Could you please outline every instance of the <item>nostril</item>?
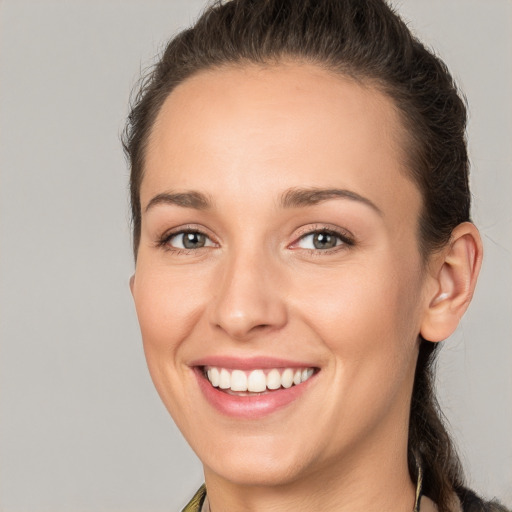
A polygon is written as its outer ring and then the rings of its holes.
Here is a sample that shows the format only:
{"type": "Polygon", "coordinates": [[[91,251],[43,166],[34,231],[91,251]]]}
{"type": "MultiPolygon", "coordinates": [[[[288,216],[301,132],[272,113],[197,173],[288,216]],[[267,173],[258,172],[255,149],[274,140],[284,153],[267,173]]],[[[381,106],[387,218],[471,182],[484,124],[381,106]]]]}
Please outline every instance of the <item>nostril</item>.
{"type": "Polygon", "coordinates": [[[263,324],[257,324],[253,325],[249,323],[245,324],[241,322],[237,324],[232,323],[230,324],[225,323],[216,325],[216,329],[221,330],[228,334],[230,338],[238,341],[242,341],[253,338],[255,336],[264,334],[275,330],[279,328],[278,326],[267,323],[263,324]]]}

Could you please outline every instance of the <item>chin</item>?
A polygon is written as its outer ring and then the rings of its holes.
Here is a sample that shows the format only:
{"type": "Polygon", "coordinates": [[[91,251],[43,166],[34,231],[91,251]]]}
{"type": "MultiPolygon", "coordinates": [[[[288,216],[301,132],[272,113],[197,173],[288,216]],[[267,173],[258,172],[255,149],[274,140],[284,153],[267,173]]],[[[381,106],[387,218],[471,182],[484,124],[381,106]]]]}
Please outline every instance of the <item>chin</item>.
{"type": "Polygon", "coordinates": [[[273,486],[284,485],[293,481],[300,477],[309,463],[304,441],[287,439],[280,435],[275,436],[253,432],[252,435],[240,435],[231,430],[230,435],[222,435],[216,436],[211,433],[211,439],[215,439],[216,443],[211,443],[209,439],[196,439],[197,444],[189,439],[204,467],[207,480],[209,474],[214,475],[234,484],[244,486],[273,486]]]}
{"type": "Polygon", "coordinates": [[[302,463],[299,467],[298,461],[294,464],[283,461],[280,455],[270,458],[264,458],[260,457],[257,459],[246,456],[235,456],[219,461],[215,461],[208,469],[233,484],[240,486],[261,486],[268,487],[285,485],[290,483],[299,479],[302,472],[302,463]]]}

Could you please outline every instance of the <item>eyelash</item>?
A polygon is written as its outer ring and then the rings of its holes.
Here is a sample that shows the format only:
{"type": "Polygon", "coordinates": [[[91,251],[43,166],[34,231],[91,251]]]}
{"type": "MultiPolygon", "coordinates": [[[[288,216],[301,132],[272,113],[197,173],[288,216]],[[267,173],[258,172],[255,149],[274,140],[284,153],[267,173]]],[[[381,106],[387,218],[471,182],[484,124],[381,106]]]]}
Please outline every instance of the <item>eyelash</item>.
{"type": "MultiPolygon", "coordinates": [[[[330,226],[316,226],[309,227],[302,232],[288,247],[294,248],[302,240],[309,236],[313,236],[316,234],[324,234],[337,237],[340,243],[329,249],[302,249],[315,256],[331,254],[355,245],[354,237],[345,230],[335,229],[330,226]]],[[[208,234],[202,230],[195,227],[186,227],[164,233],[157,241],[156,246],[173,253],[177,255],[189,255],[197,251],[207,247],[202,247],[195,249],[185,249],[173,247],[169,245],[170,240],[178,235],[193,234],[198,234],[203,236],[215,243],[208,234]]]]}
{"type": "Polygon", "coordinates": [[[340,243],[331,248],[325,249],[302,249],[315,256],[320,256],[329,255],[348,248],[355,245],[354,237],[347,231],[330,226],[322,225],[318,225],[314,226],[310,226],[298,235],[295,241],[289,246],[293,248],[297,246],[301,240],[303,240],[308,236],[313,236],[317,234],[324,234],[336,237],[340,242],[340,243]]]}
{"type": "Polygon", "coordinates": [[[192,226],[187,226],[172,231],[164,233],[157,241],[156,246],[165,250],[166,251],[172,252],[177,255],[188,255],[198,251],[198,250],[203,248],[194,249],[180,248],[173,247],[169,245],[170,240],[175,237],[179,235],[192,234],[198,234],[203,236],[210,240],[212,239],[207,233],[202,230],[192,226]]]}

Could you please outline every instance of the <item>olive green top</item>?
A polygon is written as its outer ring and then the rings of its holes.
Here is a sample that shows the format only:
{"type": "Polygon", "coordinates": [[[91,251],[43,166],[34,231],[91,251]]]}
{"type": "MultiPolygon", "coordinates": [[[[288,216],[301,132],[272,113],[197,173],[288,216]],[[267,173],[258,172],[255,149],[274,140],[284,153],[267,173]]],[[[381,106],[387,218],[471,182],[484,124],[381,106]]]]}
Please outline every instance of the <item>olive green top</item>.
{"type": "Polygon", "coordinates": [[[201,512],[202,505],[206,496],[206,489],[204,483],[195,494],[188,504],[184,508],[181,512],[201,512]]]}

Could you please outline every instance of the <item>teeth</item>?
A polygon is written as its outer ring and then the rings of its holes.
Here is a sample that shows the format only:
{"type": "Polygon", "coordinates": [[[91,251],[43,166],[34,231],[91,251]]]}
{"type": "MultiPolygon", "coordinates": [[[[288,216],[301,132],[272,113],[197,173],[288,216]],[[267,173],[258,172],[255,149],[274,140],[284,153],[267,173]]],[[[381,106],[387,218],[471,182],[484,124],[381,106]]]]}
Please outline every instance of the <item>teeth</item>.
{"type": "Polygon", "coordinates": [[[249,375],[247,382],[247,390],[251,392],[260,392],[265,391],[267,386],[266,381],[265,373],[261,370],[253,370],[249,375]]]}
{"type": "Polygon", "coordinates": [[[283,372],[283,373],[281,377],[281,381],[283,388],[288,388],[292,387],[294,374],[292,369],[288,368],[283,372]]]}
{"type": "Polygon", "coordinates": [[[281,376],[278,370],[277,369],[273,369],[268,373],[266,381],[266,387],[271,390],[275,390],[280,388],[281,386],[281,376]]]}
{"type": "Polygon", "coordinates": [[[247,391],[247,376],[243,371],[239,370],[234,370],[231,374],[231,391],[247,391]]]}
{"type": "Polygon", "coordinates": [[[208,372],[208,378],[214,387],[218,387],[219,385],[220,376],[219,372],[217,368],[211,368],[208,372]]]}
{"type": "Polygon", "coordinates": [[[314,368],[294,369],[290,368],[265,370],[258,369],[247,372],[240,370],[230,370],[223,368],[209,367],[204,369],[206,370],[206,375],[212,386],[225,390],[230,390],[236,392],[246,392],[259,393],[267,390],[276,390],[282,387],[286,389],[304,382],[310,378],[314,372],[314,368]]]}
{"type": "Polygon", "coordinates": [[[309,379],[313,373],[313,368],[303,369],[301,376],[301,381],[303,382],[309,379]]]}
{"type": "Polygon", "coordinates": [[[229,389],[231,386],[231,374],[226,369],[222,369],[220,370],[219,383],[219,388],[224,389],[229,389]]]}

